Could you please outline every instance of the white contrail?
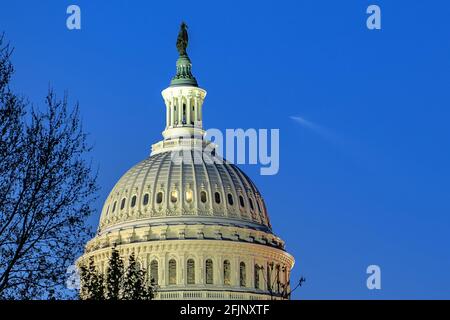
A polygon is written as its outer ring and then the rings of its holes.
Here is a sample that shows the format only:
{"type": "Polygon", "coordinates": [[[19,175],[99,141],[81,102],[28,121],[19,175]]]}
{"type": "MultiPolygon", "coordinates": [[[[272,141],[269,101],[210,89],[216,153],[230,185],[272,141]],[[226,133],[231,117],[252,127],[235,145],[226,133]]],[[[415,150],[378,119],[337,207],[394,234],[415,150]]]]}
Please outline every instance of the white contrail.
{"type": "Polygon", "coordinates": [[[337,136],[337,134],[326,128],[317,124],[307,120],[302,117],[298,116],[291,116],[290,118],[295,121],[302,126],[321,136],[322,137],[327,140],[334,143],[342,143],[341,139],[337,136]]]}

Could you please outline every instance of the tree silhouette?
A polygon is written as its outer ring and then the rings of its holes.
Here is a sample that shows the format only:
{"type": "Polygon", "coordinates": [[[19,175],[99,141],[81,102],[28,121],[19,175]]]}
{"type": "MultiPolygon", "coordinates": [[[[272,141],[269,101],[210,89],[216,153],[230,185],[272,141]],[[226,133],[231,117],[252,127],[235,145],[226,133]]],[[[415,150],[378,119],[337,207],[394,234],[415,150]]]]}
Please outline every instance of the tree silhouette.
{"type": "Polygon", "coordinates": [[[117,249],[114,247],[110,256],[106,273],[106,299],[111,300],[119,300],[121,292],[121,287],[124,276],[124,264],[117,249]]]}
{"type": "Polygon", "coordinates": [[[57,99],[52,90],[48,92],[43,110],[31,105],[26,99],[15,94],[10,87],[10,82],[14,69],[10,61],[12,50],[0,34],[0,299],[22,299],[57,298],[63,294],[67,268],[83,250],[83,245],[92,233],[85,220],[92,214],[92,205],[97,190],[96,177],[92,172],[90,163],[86,161],[86,155],[90,150],[80,121],[78,105],[73,108],[69,108],[66,96],[61,100],[57,99]]]}
{"type": "Polygon", "coordinates": [[[94,260],[92,256],[89,260],[88,266],[82,265],[80,268],[80,296],[84,300],[104,300],[105,296],[104,278],[103,275],[96,270],[94,260]]]}
{"type": "Polygon", "coordinates": [[[122,292],[122,299],[127,300],[151,300],[154,295],[154,284],[147,285],[145,269],[140,268],[139,264],[136,260],[134,253],[132,253],[129,257],[128,265],[126,271],[123,281],[122,292]]]}
{"type": "Polygon", "coordinates": [[[106,275],[99,273],[96,268],[93,257],[89,258],[88,266],[83,264],[79,267],[80,273],[80,287],[79,296],[81,300],[150,300],[154,298],[157,288],[153,281],[148,280],[146,269],[141,268],[133,252],[128,259],[128,264],[126,268],[118,250],[114,247],[111,252],[106,270],[106,275]]]}
{"type": "Polygon", "coordinates": [[[280,280],[281,274],[287,272],[287,268],[284,266],[276,265],[272,262],[267,264],[267,267],[256,265],[256,270],[262,270],[263,278],[264,282],[272,300],[278,297],[285,299],[290,299],[292,293],[300,287],[306,281],[304,277],[301,277],[299,281],[293,289],[291,286],[290,279],[286,284],[280,280]]]}

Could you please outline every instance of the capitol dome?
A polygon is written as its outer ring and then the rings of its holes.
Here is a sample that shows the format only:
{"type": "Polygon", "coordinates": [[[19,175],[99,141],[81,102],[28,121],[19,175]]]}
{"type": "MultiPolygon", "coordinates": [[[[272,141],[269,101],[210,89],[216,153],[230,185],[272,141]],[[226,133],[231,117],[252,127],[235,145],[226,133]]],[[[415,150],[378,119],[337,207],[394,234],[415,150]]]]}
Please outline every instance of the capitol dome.
{"type": "Polygon", "coordinates": [[[92,257],[99,270],[104,272],[113,246],[125,257],[133,253],[158,288],[156,299],[288,299],[290,294],[290,273],[294,263],[293,257],[286,251],[284,242],[272,230],[264,200],[254,183],[240,168],[216,155],[214,144],[205,140],[202,122],[203,104],[207,92],[199,86],[191,71],[191,63],[184,48],[177,45],[180,55],[176,65],[177,71],[169,87],[161,92],[166,106],[166,126],[163,132],[163,140],[154,144],[150,156],[128,170],[115,185],[104,203],[96,236],[88,242],[79,263],[92,257]]]}
{"type": "Polygon", "coordinates": [[[99,233],[109,232],[132,222],[134,226],[149,224],[158,225],[197,224],[230,226],[248,228],[271,233],[270,225],[263,200],[255,185],[238,167],[215,156],[210,156],[206,162],[203,154],[194,150],[187,151],[189,159],[179,163],[173,160],[173,152],[167,151],[153,155],[134,166],[120,179],[111,192],[105,203],[100,220],[99,233]]]}

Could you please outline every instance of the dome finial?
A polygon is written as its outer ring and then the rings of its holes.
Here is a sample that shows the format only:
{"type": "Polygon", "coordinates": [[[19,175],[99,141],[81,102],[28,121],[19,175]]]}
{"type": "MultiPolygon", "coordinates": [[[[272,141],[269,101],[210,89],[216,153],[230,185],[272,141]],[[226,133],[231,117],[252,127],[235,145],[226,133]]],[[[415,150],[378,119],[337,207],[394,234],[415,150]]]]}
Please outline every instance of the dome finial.
{"type": "Polygon", "coordinates": [[[188,40],[187,24],[183,21],[181,24],[176,43],[176,47],[179,53],[179,57],[176,63],[177,72],[175,76],[171,80],[170,86],[193,86],[197,87],[198,84],[195,78],[192,74],[191,70],[192,66],[191,62],[187,54],[186,49],[188,45],[188,40]]]}

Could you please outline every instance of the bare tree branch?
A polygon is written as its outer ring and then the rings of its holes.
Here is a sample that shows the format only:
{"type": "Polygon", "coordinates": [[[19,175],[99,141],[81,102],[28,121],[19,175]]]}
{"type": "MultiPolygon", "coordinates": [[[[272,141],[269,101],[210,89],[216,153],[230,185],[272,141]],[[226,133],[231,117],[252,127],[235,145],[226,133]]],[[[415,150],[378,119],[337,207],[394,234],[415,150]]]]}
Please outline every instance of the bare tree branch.
{"type": "Polygon", "coordinates": [[[97,190],[96,177],[86,156],[91,149],[87,142],[87,136],[81,125],[78,104],[69,109],[67,95],[58,100],[51,88],[45,100],[46,107],[43,111],[30,105],[25,99],[17,96],[9,89],[9,83],[14,70],[10,60],[12,50],[9,45],[4,44],[4,37],[0,35],[0,298],[7,299],[26,298],[24,299],[43,298],[59,294],[64,285],[66,269],[82,251],[84,242],[91,234],[91,230],[86,224],[86,220],[92,212],[92,206],[97,190]]]}

